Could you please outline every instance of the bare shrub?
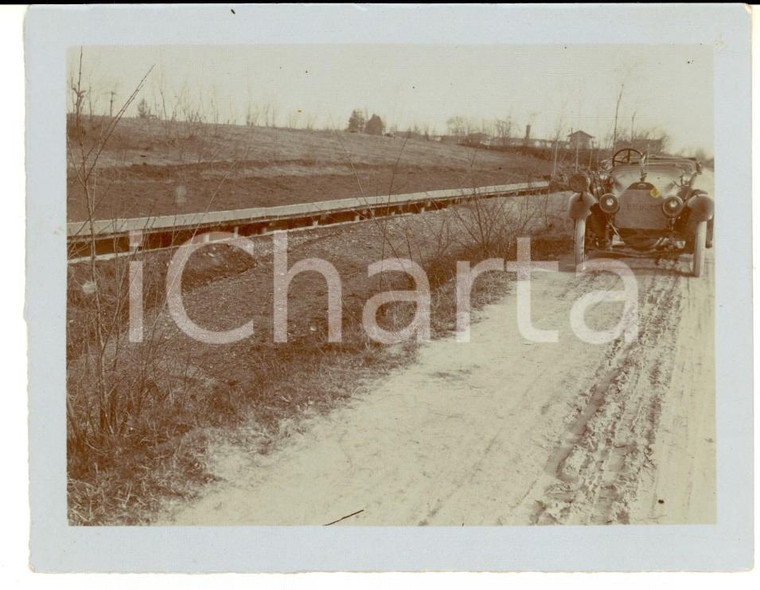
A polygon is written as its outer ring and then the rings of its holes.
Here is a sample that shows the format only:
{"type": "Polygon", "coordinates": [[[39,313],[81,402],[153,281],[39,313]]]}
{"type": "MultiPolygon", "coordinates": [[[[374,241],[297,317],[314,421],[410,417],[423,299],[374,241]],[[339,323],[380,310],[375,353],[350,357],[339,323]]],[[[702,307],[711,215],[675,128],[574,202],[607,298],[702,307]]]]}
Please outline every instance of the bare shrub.
{"type": "MultiPolygon", "coordinates": [[[[144,273],[139,299],[156,309],[144,322],[141,343],[131,342],[128,336],[132,263],[144,263],[142,253],[137,246],[108,260],[100,259],[98,249],[103,243],[99,207],[107,189],[99,181],[99,159],[129,107],[139,94],[150,72],[145,75],[114,117],[94,118],[84,114],[83,106],[89,90],[82,83],[83,52],[80,51],[79,72],[72,76],[73,111],[68,118],[67,145],[69,175],[84,196],[86,217],[81,230],[87,244],[84,258],[68,266],[67,337],[67,462],[69,481],[69,518],[72,523],[87,524],[107,521],[121,511],[128,514],[135,502],[144,502],[153,495],[149,489],[160,488],[163,494],[177,485],[161,480],[161,472],[131,472],[154,468],[167,441],[192,430],[186,416],[209,415],[209,408],[203,406],[213,395],[202,398],[185,394],[193,387],[213,389],[213,385],[167,335],[158,312],[167,303],[162,273],[144,273]]],[[[171,447],[168,463],[184,462],[187,474],[200,473],[192,460],[177,447],[171,447]]],[[[114,237],[110,248],[117,253],[122,246],[114,237]]],[[[116,226],[119,220],[115,217],[110,223],[116,226]]]]}

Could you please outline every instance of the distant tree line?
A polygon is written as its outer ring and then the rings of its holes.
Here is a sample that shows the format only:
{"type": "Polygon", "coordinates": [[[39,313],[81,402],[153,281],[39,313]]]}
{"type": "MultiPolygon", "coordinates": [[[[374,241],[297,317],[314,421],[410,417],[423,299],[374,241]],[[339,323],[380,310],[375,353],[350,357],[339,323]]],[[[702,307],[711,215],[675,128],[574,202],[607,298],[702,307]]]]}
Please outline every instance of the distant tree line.
{"type": "MultiPolygon", "coordinates": [[[[550,147],[556,152],[564,147],[568,140],[568,131],[566,105],[563,105],[552,127],[543,121],[544,137],[532,137],[531,129],[541,114],[534,112],[522,123],[514,119],[510,110],[499,118],[476,118],[458,114],[447,119],[444,133],[439,135],[434,125],[427,122],[411,122],[404,131],[393,123],[389,125],[377,114],[370,115],[367,109],[353,109],[348,120],[347,132],[380,136],[384,134],[401,136],[411,139],[432,140],[486,148],[550,147]]],[[[308,130],[320,128],[336,130],[341,128],[340,122],[329,120],[318,123],[316,113],[293,109],[287,110],[282,117],[277,99],[270,97],[254,101],[252,92],[249,88],[248,103],[243,107],[242,120],[239,111],[234,104],[225,105],[220,101],[214,88],[193,93],[187,82],[172,95],[168,90],[162,74],[135,103],[132,111],[140,119],[164,122],[184,121],[193,123],[238,124],[242,121],[248,126],[303,128],[308,130]]],[[[617,147],[631,147],[652,153],[666,152],[671,144],[670,137],[663,129],[637,127],[635,111],[630,118],[630,125],[619,122],[609,133],[594,139],[594,147],[598,149],[613,149],[617,147]]],[[[107,93],[83,86],[71,91],[68,111],[92,116],[97,113],[114,116],[114,101],[117,109],[120,103],[115,86],[107,93]],[[98,97],[104,95],[110,98],[105,104],[98,102],[98,97]]],[[[70,79],[70,88],[74,87],[74,81],[70,79]]]]}
{"type": "Polygon", "coordinates": [[[385,125],[381,118],[374,113],[368,120],[365,113],[358,109],[355,109],[351,114],[349,118],[347,131],[353,133],[363,133],[371,135],[382,135],[385,129],[385,125]]]}

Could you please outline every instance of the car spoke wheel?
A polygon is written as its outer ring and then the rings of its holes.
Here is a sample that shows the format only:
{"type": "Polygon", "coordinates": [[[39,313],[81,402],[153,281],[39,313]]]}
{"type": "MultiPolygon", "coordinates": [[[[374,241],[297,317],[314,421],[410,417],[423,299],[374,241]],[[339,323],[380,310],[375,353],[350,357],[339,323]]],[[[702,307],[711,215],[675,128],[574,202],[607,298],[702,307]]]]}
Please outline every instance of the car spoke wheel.
{"type": "Polygon", "coordinates": [[[586,218],[575,220],[574,243],[574,258],[576,267],[583,264],[585,260],[586,218]]]}
{"type": "Polygon", "coordinates": [[[692,270],[692,275],[695,277],[699,277],[703,274],[705,253],[706,249],[707,227],[707,221],[702,221],[697,224],[694,239],[694,246],[692,270]]]}

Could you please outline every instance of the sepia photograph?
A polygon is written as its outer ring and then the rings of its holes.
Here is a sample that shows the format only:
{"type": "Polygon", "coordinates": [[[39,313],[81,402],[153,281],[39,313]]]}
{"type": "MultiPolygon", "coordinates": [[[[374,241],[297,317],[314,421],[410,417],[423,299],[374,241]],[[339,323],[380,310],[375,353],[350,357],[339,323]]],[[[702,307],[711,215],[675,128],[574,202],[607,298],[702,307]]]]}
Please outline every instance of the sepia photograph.
{"type": "MultiPolygon", "coordinates": [[[[719,179],[737,175],[736,162],[718,149],[718,44],[632,41],[557,41],[409,42],[334,38],[334,42],[208,40],[107,42],[104,34],[64,46],[61,101],[49,103],[65,173],[56,194],[66,219],[56,227],[65,293],[65,328],[54,342],[65,363],[60,391],[65,407],[65,523],[67,530],[171,530],[181,527],[303,527],[342,529],[463,527],[471,531],[570,530],[669,530],[668,525],[719,526],[719,446],[735,444],[718,425],[716,300],[726,249],[727,209],[747,195],[722,191],[719,179]]],[[[737,396],[752,397],[737,381],[737,396]]]]}
{"type": "Polygon", "coordinates": [[[715,493],[713,222],[712,51],[698,46],[535,46],[432,47],[351,45],[251,47],[72,47],[68,56],[67,153],[67,454],[69,522],[73,524],[445,525],[714,523],[715,493]],[[679,93],[652,92],[675,84],[679,93]]]}

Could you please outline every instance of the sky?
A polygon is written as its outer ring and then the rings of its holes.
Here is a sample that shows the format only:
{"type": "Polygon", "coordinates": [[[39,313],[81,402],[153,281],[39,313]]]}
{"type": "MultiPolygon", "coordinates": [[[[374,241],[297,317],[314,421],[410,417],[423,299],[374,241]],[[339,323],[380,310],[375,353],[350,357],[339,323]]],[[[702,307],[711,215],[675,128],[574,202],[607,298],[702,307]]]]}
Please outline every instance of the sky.
{"type": "MultiPolygon", "coordinates": [[[[708,154],[713,154],[713,68],[711,47],[676,45],[463,45],[346,45],[214,46],[142,46],[84,47],[83,52],[83,82],[93,90],[94,111],[108,113],[110,92],[116,91],[114,105],[121,105],[150,67],[154,65],[142,93],[150,105],[159,105],[162,90],[169,111],[179,95],[211,114],[213,101],[221,121],[244,122],[247,105],[276,105],[280,125],[288,124],[345,127],[352,110],[357,108],[378,114],[388,126],[430,125],[437,133],[445,133],[447,119],[458,115],[476,120],[513,119],[514,135],[523,135],[526,123],[532,125],[531,137],[546,138],[580,128],[602,141],[612,132],[618,95],[623,85],[618,121],[619,130],[661,128],[671,136],[671,151],[700,148],[708,154]]],[[[79,48],[72,48],[67,56],[70,74],[78,69],[79,48]]],[[[128,114],[136,114],[136,103],[128,114]]]]}

